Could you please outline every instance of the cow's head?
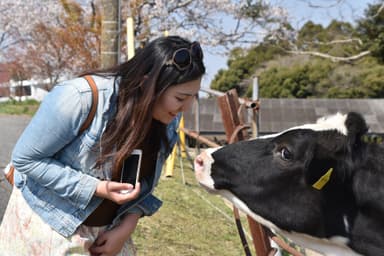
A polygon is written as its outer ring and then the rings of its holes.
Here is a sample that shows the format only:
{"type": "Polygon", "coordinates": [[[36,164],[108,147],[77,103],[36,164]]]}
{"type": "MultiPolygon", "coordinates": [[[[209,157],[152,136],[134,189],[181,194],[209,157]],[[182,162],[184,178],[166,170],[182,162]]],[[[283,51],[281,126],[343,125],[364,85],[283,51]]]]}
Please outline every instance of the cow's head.
{"type": "Polygon", "coordinates": [[[263,137],[254,140],[237,142],[217,149],[209,149],[198,156],[195,161],[195,175],[200,184],[205,187],[208,191],[221,194],[263,224],[274,229],[304,233],[316,237],[327,238],[337,236],[346,237],[348,232],[348,219],[355,214],[354,209],[354,197],[349,193],[351,188],[346,183],[351,176],[351,168],[356,149],[359,150],[360,137],[367,131],[367,126],[364,120],[359,114],[350,113],[346,115],[337,114],[331,117],[319,119],[317,123],[292,128],[276,135],[263,137]]]}

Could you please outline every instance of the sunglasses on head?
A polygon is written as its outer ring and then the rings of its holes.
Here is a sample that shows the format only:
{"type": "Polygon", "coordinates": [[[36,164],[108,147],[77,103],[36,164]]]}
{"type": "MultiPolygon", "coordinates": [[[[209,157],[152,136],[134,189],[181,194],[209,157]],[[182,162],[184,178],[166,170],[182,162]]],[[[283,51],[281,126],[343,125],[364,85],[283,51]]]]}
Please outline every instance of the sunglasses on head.
{"type": "Polygon", "coordinates": [[[173,54],[172,59],[167,62],[167,65],[174,65],[178,70],[182,71],[186,70],[190,65],[191,64],[193,59],[195,59],[201,61],[203,58],[203,53],[200,44],[197,42],[193,42],[190,48],[180,48],[176,50],[173,54]]]}

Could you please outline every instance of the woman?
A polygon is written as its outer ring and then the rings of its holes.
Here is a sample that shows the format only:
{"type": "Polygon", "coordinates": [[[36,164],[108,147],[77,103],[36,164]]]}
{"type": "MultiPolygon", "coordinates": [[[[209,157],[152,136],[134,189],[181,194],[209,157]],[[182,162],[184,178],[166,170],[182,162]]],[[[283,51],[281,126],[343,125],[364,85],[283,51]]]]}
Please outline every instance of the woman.
{"type": "Polygon", "coordinates": [[[90,126],[86,131],[78,135],[78,131],[89,113],[91,104],[91,92],[85,79],[80,77],[57,85],[45,98],[37,112],[17,142],[12,155],[12,161],[15,168],[15,188],[10,199],[0,230],[0,249],[3,255],[99,255],[134,255],[135,252],[130,238],[141,216],[150,216],[161,206],[161,201],[151,194],[160,176],[162,166],[177,139],[176,131],[181,112],[189,108],[199,90],[202,76],[205,72],[203,61],[203,54],[199,44],[176,36],[157,38],[138,51],[131,60],[111,69],[95,72],[91,74],[98,88],[99,99],[96,113],[90,126]],[[139,183],[133,188],[133,184],[119,183],[119,175],[124,161],[134,149],[141,149],[143,153],[139,183]],[[129,193],[120,193],[121,190],[133,190],[129,193]]]}

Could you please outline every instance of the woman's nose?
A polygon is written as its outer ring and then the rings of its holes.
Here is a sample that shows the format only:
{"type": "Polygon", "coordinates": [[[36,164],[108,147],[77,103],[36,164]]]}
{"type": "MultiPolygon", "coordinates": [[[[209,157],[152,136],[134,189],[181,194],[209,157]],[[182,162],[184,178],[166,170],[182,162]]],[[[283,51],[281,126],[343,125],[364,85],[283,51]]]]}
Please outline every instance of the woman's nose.
{"type": "Polygon", "coordinates": [[[186,112],[184,111],[188,111],[191,107],[194,101],[192,97],[191,99],[185,102],[181,107],[181,111],[186,112]]]}
{"type": "Polygon", "coordinates": [[[177,111],[180,112],[185,112],[189,109],[186,107],[186,104],[184,104],[180,106],[177,111]]]}

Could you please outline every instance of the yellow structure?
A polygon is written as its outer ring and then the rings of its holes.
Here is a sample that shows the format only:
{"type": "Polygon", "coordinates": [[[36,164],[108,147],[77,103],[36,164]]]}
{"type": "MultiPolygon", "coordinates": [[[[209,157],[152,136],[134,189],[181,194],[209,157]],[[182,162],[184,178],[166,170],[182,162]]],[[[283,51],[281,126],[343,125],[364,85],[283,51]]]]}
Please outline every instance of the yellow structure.
{"type": "Polygon", "coordinates": [[[134,38],[134,21],[132,17],[128,17],[127,20],[127,52],[128,60],[132,58],[133,57],[135,53],[134,38]]]}
{"type": "MultiPolygon", "coordinates": [[[[168,177],[172,177],[173,175],[174,165],[177,153],[178,147],[177,143],[173,148],[172,152],[167,159],[165,163],[165,176],[168,177]]],[[[179,148],[181,151],[181,157],[186,157],[186,152],[185,137],[185,133],[180,129],[179,129],[178,134],[179,132],[179,142],[180,146],[179,148]]],[[[179,128],[183,128],[184,128],[184,117],[182,116],[179,124],[179,128]]]]}
{"type": "Polygon", "coordinates": [[[168,177],[172,177],[173,175],[174,166],[177,150],[177,145],[175,145],[172,151],[172,152],[167,159],[165,163],[165,176],[168,177]]]}
{"type": "MultiPolygon", "coordinates": [[[[184,131],[181,129],[179,129],[179,133],[180,145],[181,155],[183,158],[187,157],[186,152],[186,148],[185,139],[186,137],[184,131]]],[[[179,128],[184,128],[184,117],[182,116],[179,124],[179,128]]]]}

